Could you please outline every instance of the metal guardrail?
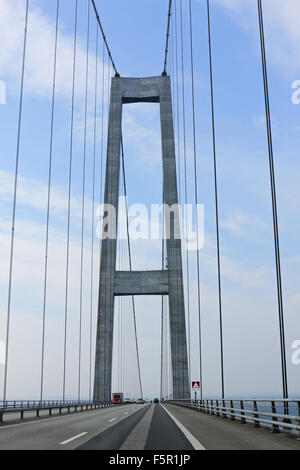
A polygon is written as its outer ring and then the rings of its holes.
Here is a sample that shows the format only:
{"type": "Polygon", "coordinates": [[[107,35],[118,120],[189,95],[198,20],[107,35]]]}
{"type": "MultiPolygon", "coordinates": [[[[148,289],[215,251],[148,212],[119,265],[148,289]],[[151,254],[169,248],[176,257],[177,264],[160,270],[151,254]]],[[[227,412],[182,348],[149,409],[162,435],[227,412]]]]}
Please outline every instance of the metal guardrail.
{"type": "Polygon", "coordinates": [[[199,401],[187,400],[169,400],[168,403],[186,407],[202,412],[224,418],[229,418],[234,421],[237,420],[242,424],[253,423],[256,428],[263,426],[267,427],[271,427],[274,433],[280,432],[280,428],[290,432],[300,432],[300,399],[237,399],[215,400],[204,399],[199,401]]]}
{"type": "Polygon", "coordinates": [[[25,414],[30,412],[34,412],[38,418],[40,416],[40,412],[46,410],[51,417],[52,411],[57,410],[59,415],[65,412],[69,413],[74,412],[85,411],[106,408],[120,405],[120,403],[106,402],[77,401],[63,401],[55,400],[49,401],[27,400],[16,400],[14,401],[0,401],[0,423],[3,423],[3,418],[5,414],[12,413],[20,413],[20,418],[23,419],[25,414]]]}

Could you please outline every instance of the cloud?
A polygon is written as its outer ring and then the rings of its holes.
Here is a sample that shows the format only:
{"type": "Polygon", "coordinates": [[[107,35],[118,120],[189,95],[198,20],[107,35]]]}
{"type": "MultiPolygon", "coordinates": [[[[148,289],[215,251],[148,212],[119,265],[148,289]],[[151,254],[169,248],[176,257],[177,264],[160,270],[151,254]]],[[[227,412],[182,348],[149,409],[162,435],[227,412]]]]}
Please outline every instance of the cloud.
{"type": "Polygon", "coordinates": [[[137,167],[147,165],[147,168],[153,169],[162,166],[162,156],[161,143],[160,124],[159,107],[154,104],[142,103],[138,105],[128,105],[124,106],[123,123],[124,133],[124,143],[131,153],[134,159],[134,163],[137,167]]]}
{"type": "MultiPolygon", "coordinates": [[[[34,179],[24,177],[20,174],[18,178],[17,201],[18,206],[26,207],[33,211],[44,216],[47,208],[47,194],[48,188],[47,184],[34,179]]],[[[53,185],[51,186],[50,207],[51,216],[54,216],[60,220],[66,220],[68,205],[68,199],[67,188],[53,185]]],[[[13,182],[14,176],[12,173],[0,170],[0,203],[11,203],[13,196],[13,182]]],[[[72,220],[77,222],[81,221],[82,211],[82,196],[73,193],[71,200],[71,214],[72,220]]],[[[86,197],[85,202],[85,213],[86,221],[89,220],[92,209],[92,201],[86,197]]],[[[4,228],[2,220],[2,230],[4,228]]]]}
{"type": "MultiPolygon", "coordinates": [[[[266,38],[266,44],[268,57],[268,61],[277,67],[282,75],[295,78],[300,72],[300,51],[298,46],[300,41],[299,16],[300,16],[300,5],[298,0],[264,0],[263,4],[263,8],[266,38]]],[[[257,2],[252,0],[214,0],[215,5],[224,8],[225,10],[238,25],[257,37],[259,41],[257,7],[257,2]]]]}
{"type": "Polygon", "coordinates": [[[231,209],[227,217],[221,221],[221,226],[228,231],[237,236],[242,237],[249,237],[249,236],[257,238],[260,235],[265,234],[268,229],[267,223],[257,216],[254,216],[243,211],[239,209],[231,209]]]}
{"type": "MultiPolygon", "coordinates": [[[[26,57],[25,82],[25,91],[31,94],[49,97],[52,93],[52,86],[55,34],[55,20],[48,17],[42,10],[43,3],[39,0],[31,2],[28,20],[28,35],[26,57]]],[[[25,0],[0,0],[0,40],[1,46],[0,69],[0,76],[7,81],[7,86],[9,90],[17,91],[19,87],[24,33],[25,7],[25,0]]],[[[59,24],[58,45],[56,91],[58,97],[70,99],[72,86],[73,55],[74,41],[72,33],[67,33],[62,19],[59,24]]],[[[83,97],[85,92],[86,44],[84,39],[79,36],[77,45],[76,66],[76,97],[83,97]]],[[[89,83],[92,92],[95,77],[96,53],[90,48],[89,83]]],[[[102,61],[99,59],[99,89],[101,89],[102,71],[102,61]]],[[[106,80],[108,70],[105,63],[104,70],[104,76],[106,80]]]]}

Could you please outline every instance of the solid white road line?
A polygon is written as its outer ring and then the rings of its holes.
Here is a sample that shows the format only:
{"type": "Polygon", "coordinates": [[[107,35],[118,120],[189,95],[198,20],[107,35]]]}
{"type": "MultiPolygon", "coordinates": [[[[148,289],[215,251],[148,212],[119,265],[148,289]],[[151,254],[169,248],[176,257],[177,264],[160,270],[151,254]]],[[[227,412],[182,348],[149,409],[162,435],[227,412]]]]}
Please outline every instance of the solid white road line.
{"type": "Polygon", "coordinates": [[[165,408],[165,406],[161,405],[162,407],[166,412],[179,428],[193,447],[194,447],[195,450],[205,450],[204,446],[188,431],[176,417],[172,415],[170,411],[165,408]]]}
{"type": "Polygon", "coordinates": [[[116,420],[117,420],[117,418],[113,418],[109,420],[108,421],[108,422],[112,422],[116,420]]]}
{"type": "Polygon", "coordinates": [[[60,445],[65,445],[83,436],[87,434],[87,432],[84,432],[71,438],[60,443],[60,445]]]}

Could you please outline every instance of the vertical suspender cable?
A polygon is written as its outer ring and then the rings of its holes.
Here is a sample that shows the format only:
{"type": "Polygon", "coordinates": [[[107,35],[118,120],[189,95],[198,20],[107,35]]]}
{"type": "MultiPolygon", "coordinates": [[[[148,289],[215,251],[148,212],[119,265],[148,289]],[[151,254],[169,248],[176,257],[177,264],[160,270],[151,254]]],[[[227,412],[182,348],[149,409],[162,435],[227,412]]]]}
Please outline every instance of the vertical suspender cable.
{"type": "MultiPolygon", "coordinates": [[[[125,163],[124,150],[123,139],[121,135],[121,147],[122,165],[123,179],[124,191],[124,195],[126,203],[126,218],[127,234],[128,246],[129,266],[131,272],[132,270],[132,265],[131,250],[129,232],[129,219],[128,215],[127,196],[126,176],[125,171],[125,163]]],[[[136,314],[135,305],[135,300],[133,295],[132,297],[132,304],[133,314],[134,328],[135,340],[137,360],[138,371],[138,375],[140,391],[141,398],[143,398],[143,394],[141,376],[140,360],[139,353],[137,334],[136,314]]]]}
{"type": "MultiPolygon", "coordinates": [[[[104,97],[106,92],[105,87],[105,45],[103,40],[102,64],[102,82],[101,89],[102,87],[101,98],[102,101],[101,106],[101,135],[100,158],[100,169],[99,200],[99,204],[101,205],[103,201],[103,163],[104,141],[104,97]]],[[[101,261],[102,237],[100,232],[99,241],[99,266],[101,261]]],[[[108,106],[107,114],[109,114],[109,93],[107,99],[108,106]]],[[[98,282],[98,300],[99,298],[99,294],[100,282],[98,282]]],[[[100,271],[98,271],[98,272],[100,276],[100,271]]]]}
{"type": "Polygon", "coordinates": [[[48,258],[49,236],[49,228],[50,206],[51,189],[52,169],[53,142],[54,120],[55,103],[56,81],[57,59],[58,28],[60,0],[57,0],[56,9],[56,17],[55,40],[54,52],[53,75],[52,105],[51,114],[50,146],[49,156],[48,175],[47,209],[46,222],[45,256],[44,269],[44,277],[43,300],[43,309],[42,332],[42,342],[41,365],[41,373],[40,396],[40,400],[43,400],[44,372],[45,344],[45,334],[46,312],[47,291],[48,269],[48,258]]]}
{"type": "Polygon", "coordinates": [[[23,46],[22,68],[19,107],[17,141],[16,159],[15,166],[14,191],[12,219],[11,244],[10,254],[9,275],[8,298],[7,316],[6,335],[6,343],[5,347],[6,349],[4,373],[3,396],[3,401],[6,401],[7,389],[8,358],[9,348],[10,321],[11,307],[12,280],[13,268],[14,249],[15,231],[16,209],[17,198],[18,176],[19,166],[20,146],[21,130],[22,122],[23,100],[24,87],[25,65],[26,56],[27,36],[28,18],[29,4],[29,0],[26,0],[25,20],[25,24],[23,46]]]}
{"type": "Polygon", "coordinates": [[[71,118],[70,141],[69,168],[68,195],[68,209],[67,232],[67,244],[66,267],[65,292],[65,302],[64,335],[64,345],[63,368],[63,400],[65,400],[66,390],[66,367],[67,345],[67,334],[68,312],[68,301],[69,279],[69,262],[70,240],[70,221],[71,199],[72,174],[73,152],[73,142],[74,120],[74,111],[75,89],[76,63],[77,40],[78,6],[78,0],[75,0],[75,22],[74,29],[73,64],[72,92],[71,118]]]}
{"type": "Polygon", "coordinates": [[[95,213],[95,187],[96,165],[96,154],[97,132],[97,108],[98,100],[97,102],[98,92],[98,57],[99,35],[98,27],[96,27],[96,41],[95,64],[95,82],[94,105],[94,118],[93,155],[92,185],[92,214],[91,235],[92,239],[91,256],[91,275],[90,298],[90,332],[89,345],[90,343],[89,360],[90,365],[89,372],[89,400],[91,400],[92,394],[91,385],[92,369],[92,343],[93,321],[93,314],[94,274],[94,247],[95,213]]]}
{"type": "Polygon", "coordinates": [[[202,392],[203,388],[202,379],[202,352],[201,329],[201,308],[200,285],[200,259],[199,234],[198,205],[198,195],[197,172],[197,160],[196,137],[196,130],[195,107],[195,98],[194,75],[194,69],[193,46],[193,36],[192,15],[192,11],[191,0],[189,0],[189,8],[190,30],[190,41],[191,63],[192,92],[192,105],[193,127],[193,143],[194,165],[194,185],[195,195],[196,217],[196,224],[197,246],[196,258],[197,266],[197,290],[198,312],[199,336],[199,365],[200,393],[202,399],[202,392]]]}
{"type": "MultiPolygon", "coordinates": [[[[175,98],[175,54],[174,49],[175,51],[174,30],[174,15],[172,15],[171,22],[171,58],[170,69],[170,73],[172,84],[172,105],[173,105],[175,98]]],[[[175,119],[175,108],[174,110],[174,121],[175,119]]]]}
{"type": "MultiPolygon", "coordinates": [[[[116,298],[116,303],[118,307],[117,312],[118,310],[118,328],[117,332],[118,336],[117,345],[117,355],[118,360],[117,362],[118,368],[117,379],[118,387],[118,391],[119,393],[121,391],[120,386],[120,373],[121,369],[120,364],[120,331],[121,333],[120,322],[121,315],[120,308],[120,296],[117,300],[116,298]]],[[[118,268],[121,272],[121,268],[120,249],[120,240],[119,243],[119,251],[118,268]]]]}
{"type": "MultiPolygon", "coordinates": [[[[123,322],[124,310],[123,297],[120,297],[120,385],[120,392],[124,392],[124,359],[123,355],[124,351],[124,320],[123,322]]],[[[124,255],[124,245],[120,239],[120,268],[123,272],[125,270],[124,255]]]]}
{"type": "Polygon", "coordinates": [[[176,59],[176,92],[177,124],[177,156],[178,178],[178,186],[179,202],[181,202],[181,173],[180,142],[180,128],[179,97],[179,89],[178,66],[178,31],[177,24],[178,26],[177,17],[177,3],[175,0],[175,7],[174,9],[175,13],[174,17],[175,23],[175,43],[176,55],[175,53],[176,59]]]}
{"type": "MultiPolygon", "coordinates": [[[[99,190],[100,188],[99,197],[99,204],[102,204],[103,198],[103,166],[104,144],[104,107],[105,85],[105,45],[103,41],[102,66],[102,95],[101,100],[102,98],[101,109],[101,134],[100,157],[100,183],[99,190]]],[[[101,260],[101,256],[102,238],[100,234],[99,239],[99,263],[101,260]]],[[[107,114],[109,114],[109,94],[107,97],[108,103],[107,108],[108,106],[107,114]]],[[[98,295],[99,298],[99,292],[98,295]]]]}
{"type": "MultiPolygon", "coordinates": [[[[160,400],[162,400],[163,396],[163,339],[164,327],[163,329],[164,323],[164,297],[162,294],[161,299],[161,366],[160,387],[160,400]]],[[[165,241],[164,237],[165,237],[164,216],[164,209],[162,212],[162,271],[164,270],[165,266],[165,241]]],[[[164,197],[164,193],[163,196],[163,205],[165,202],[164,197]]]]}
{"type": "Polygon", "coordinates": [[[210,5],[209,0],[207,0],[207,9],[208,31],[209,53],[210,79],[211,103],[212,128],[213,144],[214,179],[215,202],[216,222],[217,253],[218,279],[218,292],[219,312],[220,334],[220,345],[221,367],[221,378],[222,398],[224,399],[225,395],[224,384],[224,365],[223,342],[223,331],[222,308],[221,274],[220,253],[219,221],[218,194],[217,172],[216,149],[215,126],[214,99],[213,76],[212,56],[211,37],[210,10],[210,5]]]}
{"type": "Polygon", "coordinates": [[[164,326],[164,297],[162,294],[161,299],[161,352],[161,362],[160,367],[161,365],[160,384],[160,401],[162,401],[163,395],[163,346],[164,340],[163,342],[164,326]]]}
{"type": "MultiPolygon", "coordinates": [[[[105,98],[104,94],[105,68],[105,46],[103,41],[103,53],[102,58],[103,62],[102,67],[102,93],[101,114],[101,142],[100,173],[100,202],[102,201],[103,181],[103,173],[104,151],[104,98],[105,98]]],[[[108,108],[109,108],[109,96],[108,98],[108,108]]],[[[108,109],[108,113],[109,113],[109,109],[108,109]]]]}
{"type": "MultiPolygon", "coordinates": [[[[182,4],[180,1],[180,17],[181,39],[181,55],[182,77],[182,97],[183,119],[183,129],[184,151],[184,171],[185,191],[184,189],[185,197],[185,204],[187,205],[188,200],[187,185],[187,160],[186,137],[186,132],[185,99],[185,91],[184,68],[184,57],[183,34],[183,19],[182,4]]],[[[190,336],[191,332],[190,323],[190,284],[189,261],[189,252],[187,248],[186,253],[186,258],[187,280],[187,306],[188,328],[188,351],[189,373],[189,378],[191,383],[191,355],[190,336]]],[[[187,237],[187,233],[185,233],[185,238],[187,237]]],[[[185,228],[187,231],[187,223],[185,228]]]]}
{"type": "Polygon", "coordinates": [[[264,91],[266,118],[268,145],[271,189],[274,235],[276,272],[277,284],[277,291],[280,335],[281,357],[283,396],[286,400],[288,397],[287,369],[286,358],[285,334],[282,289],[281,266],[279,236],[276,188],[273,152],[272,131],[271,122],[270,105],[268,83],[267,65],[266,56],[264,30],[262,4],[261,0],[258,0],[258,11],[259,21],[260,39],[262,62],[262,66],[264,91]]]}
{"type": "Polygon", "coordinates": [[[81,244],[80,279],[80,301],[79,324],[79,343],[78,366],[78,401],[80,400],[81,392],[81,367],[82,345],[82,320],[83,298],[83,274],[84,252],[84,229],[85,207],[85,197],[86,175],[86,158],[87,136],[87,124],[88,102],[88,90],[89,68],[89,54],[90,32],[90,2],[88,2],[87,36],[86,53],[86,64],[85,87],[85,113],[84,136],[83,168],[82,181],[82,203],[81,226],[81,244]]]}
{"type": "MultiPolygon", "coordinates": [[[[110,82],[111,74],[110,76],[111,70],[111,66],[109,62],[109,56],[108,59],[108,65],[107,69],[108,71],[107,82],[108,102],[109,104],[110,102],[110,82]]],[[[107,384],[108,382],[107,374],[109,373],[108,368],[104,368],[104,383],[107,384]]],[[[107,316],[105,316],[104,321],[104,327],[105,331],[108,331],[108,323],[107,325],[108,320],[107,316]]],[[[107,348],[107,335],[104,335],[104,349],[106,352],[107,348]]],[[[108,107],[108,123],[109,123],[110,109],[110,104],[108,107]]],[[[106,292],[105,290],[104,297],[104,302],[106,297],[106,292]]],[[[108,273],[106,273],[105,276],[108,276],[108,273]]],[[[112,113],[114,113],[114,111],[112,108],[112,113]]],[[[110,175],[107,176],[110,178],[110,175]]],[[[102,239],[101,242],[99,243],[102,243],[102,239]]],[[[109,128],[109,124],[108,125],[109,128]]]]}

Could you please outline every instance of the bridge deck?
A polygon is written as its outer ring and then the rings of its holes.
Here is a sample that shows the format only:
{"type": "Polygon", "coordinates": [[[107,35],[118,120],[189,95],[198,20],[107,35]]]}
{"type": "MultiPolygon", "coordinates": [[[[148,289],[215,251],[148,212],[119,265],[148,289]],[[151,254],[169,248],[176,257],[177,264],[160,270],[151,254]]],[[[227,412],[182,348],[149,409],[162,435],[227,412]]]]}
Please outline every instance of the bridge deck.
{"type": "Polygon", "coordinates": [[[40,449],[44,450],[67,449],[130,450],[212,450],[300,450],[300,443],[296,438],[282,434],[272,434],[268,429],[256,429],[251,425],[242,425],[238,423],[172,405],[138,405],[134,404],[98,410],[77,414],[13,422],[0,426],[0,449],[40,449]]]}

